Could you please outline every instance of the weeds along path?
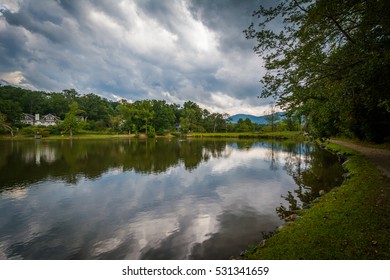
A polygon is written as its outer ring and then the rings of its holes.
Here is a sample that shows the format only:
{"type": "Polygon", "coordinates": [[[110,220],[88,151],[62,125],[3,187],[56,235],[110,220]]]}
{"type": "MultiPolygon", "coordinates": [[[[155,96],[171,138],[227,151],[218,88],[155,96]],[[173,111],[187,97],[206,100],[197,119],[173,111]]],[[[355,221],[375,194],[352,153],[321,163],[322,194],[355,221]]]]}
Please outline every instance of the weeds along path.
{"type": "Polygon", "coordinates": [[[355,150],[359,152],[365,156],[372,162],[376,165],[379,170],[387,177],[390,178],[390,150],[375,148],[367,147],[352,143],[340,140],[333,140],[333,139],[329,142],[339,145],[355,150]]]}

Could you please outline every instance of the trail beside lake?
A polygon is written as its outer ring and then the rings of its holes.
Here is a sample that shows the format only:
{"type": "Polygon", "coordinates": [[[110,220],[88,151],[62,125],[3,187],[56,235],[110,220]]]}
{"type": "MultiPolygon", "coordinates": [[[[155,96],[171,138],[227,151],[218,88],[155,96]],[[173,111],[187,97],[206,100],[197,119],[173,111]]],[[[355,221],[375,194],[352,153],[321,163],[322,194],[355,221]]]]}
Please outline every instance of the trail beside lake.
{"type": "Polygon", "coordinates": [[[329,142],[339,145],[352,149],[359,152],[365,156],[372,162],[376,165],[376,166],[385,176],[390,178],[390,150],[383,149],[377,148],[366,147],[361,145],[356,144],[340,140],[335,140],[333,139],[329,142]]]}

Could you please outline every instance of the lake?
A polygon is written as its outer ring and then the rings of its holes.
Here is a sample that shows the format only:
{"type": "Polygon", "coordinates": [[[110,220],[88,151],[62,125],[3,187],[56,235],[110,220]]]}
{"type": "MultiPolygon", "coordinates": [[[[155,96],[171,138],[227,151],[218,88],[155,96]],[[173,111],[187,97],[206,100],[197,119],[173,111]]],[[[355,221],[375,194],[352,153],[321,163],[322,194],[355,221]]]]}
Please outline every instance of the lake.
{"type": "Polygon", "coordinates": [[[0,141],[0,259],[226,259],[238,255],[250,245],[261,241],[264,233],[270,232],[284,223],[275,209],[282,205],[288,209],[287,194],[291,192],[303,208],[322,190],[328,190],[342,182],[342,168],[334,155],[311,144],[290,142],[263,142],[255,140],[225,140],[175,139],[57,140],[0,141]]]}

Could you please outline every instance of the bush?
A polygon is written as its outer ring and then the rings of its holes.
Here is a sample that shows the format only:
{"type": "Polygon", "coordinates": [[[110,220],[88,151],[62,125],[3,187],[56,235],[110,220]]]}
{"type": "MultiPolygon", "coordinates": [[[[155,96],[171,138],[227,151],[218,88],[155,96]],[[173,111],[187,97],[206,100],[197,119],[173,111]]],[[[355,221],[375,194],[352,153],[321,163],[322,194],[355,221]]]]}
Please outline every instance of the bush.
{"type": "Polygon", "coordinates": [[[60,132],[60,128],[56,125],[54,126],[49,126],[45,128],[46,129],[44,130],[49,132],[49,134],[54,135],[58,135],[62,134],[60,132]]]}
{"type": "Polygon", "coordinates": [[[43,130],[39,133],[43,136],[41,137],[48,137],[50,134],[51,133],[47,130],[43,130]]]}
{"type": "Polygon", "coordinates": [[[19,132],[21,135],[30,136],[34,136],[36,133],[37,132],[35,127],[30,126],[26,126],[28,127],[25,127],[19,130],[19,132]]]}
{"type": "Polygon", "coordinates": [[[154,138],[156,137],[156,133],[154,128],[151,126],[150,126],[147,133],[147,137],[150,138],[154,138]]]}
{"type": "Polygon", "coordinates": [[[177,131],[173,131],[172,133],[171,131],[171,135],[175,137],[180,137],[181,135],[181,133],[177,131]]]}

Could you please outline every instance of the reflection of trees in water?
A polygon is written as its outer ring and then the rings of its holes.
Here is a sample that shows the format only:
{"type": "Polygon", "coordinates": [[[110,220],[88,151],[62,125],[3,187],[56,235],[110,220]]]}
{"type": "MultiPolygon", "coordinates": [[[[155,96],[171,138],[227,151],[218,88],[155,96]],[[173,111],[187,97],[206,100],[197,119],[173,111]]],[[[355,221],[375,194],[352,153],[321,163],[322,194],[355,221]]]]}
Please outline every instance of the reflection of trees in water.
{"type": "Polygon", "coordinates": [[[38,141],[4,142],[0,159],[0,174],[2,183],[0,188],[6,188],[18,184],[30,184],[48,178],[58,179],[70,184],[74,184],[84,177],[92,180],[96,179],[109,170],[116,169],[127,171],[133,170],[138,173],[151,174],[165,172],[170,168],[182,164],[188,170],[193,170],[198,167],[201,162],[207,161],[213,158],[228,157],[231,150],[226,141],[206,141],[190,140],[180,141],[176,139],[168,140],[133,140],[99,140],[95,141],[87,140],[38,141]]]}
{"type": "Polygon", "coordinates": [[[277,213],[281,218],[285,218],[294,213],[299,209],[306,208],[316,198],[320,196],[320,192],[328,192],[333,188],[340,185],[342,181],[342,175],[343,171],[337,157],[329,152],[318,147],[303,143],[301,143],[290,147],[287,151],[287,155],[285,159],[285,170],[294,180],[297,185],[297,189],[293,193],[289,191],[287,195],[282,197],[288,202],[288,208],[282,205],[277,208],[277,213]]]}
{"type": "Polygon", "coordinates": [[[276,171],[278,169],[279,161],[279,155],[280,153],[275,151],[277,150],[279,151],[281,147],[276,142],[272,141],[271,143],[270,141],[270,146],[267,153],[267,158],[270,162],[270,170],[276,171]]]}
{"type": "Polygon", "coordinates": [[[331,154],[304,143],[274,142],[258,142],[254,140],[247,139],[228,142],[224,140],[180,140],[174,139],[130,140],[121,140],[100,140],[94,141],[88,140],[38,141],[2,142],[2,152],[0,156],[0,173],[2,184],[0,188],[29,184],[48,178],[64,181],[69,184],[74,184],[84,177],[94,180],[109,170],[134,171],[138,173],[152,174],[165,172],[172,167],[183,165],[185,169],[190,171],[196,169],[200,164],[214,158],[228,158],[236,146],[240,150],[248,150],[256,146],[268,149],[265,160],[269,161],[271,170],[278,169],[284,156],[284,168],[288,174],[292,176],[298,187],[294,194],[300,201],[300,206],[306,206],[321,189],[327,191],[341,182],[334,179],[341,174],[341,169],[336,159],[331,154]]]}

